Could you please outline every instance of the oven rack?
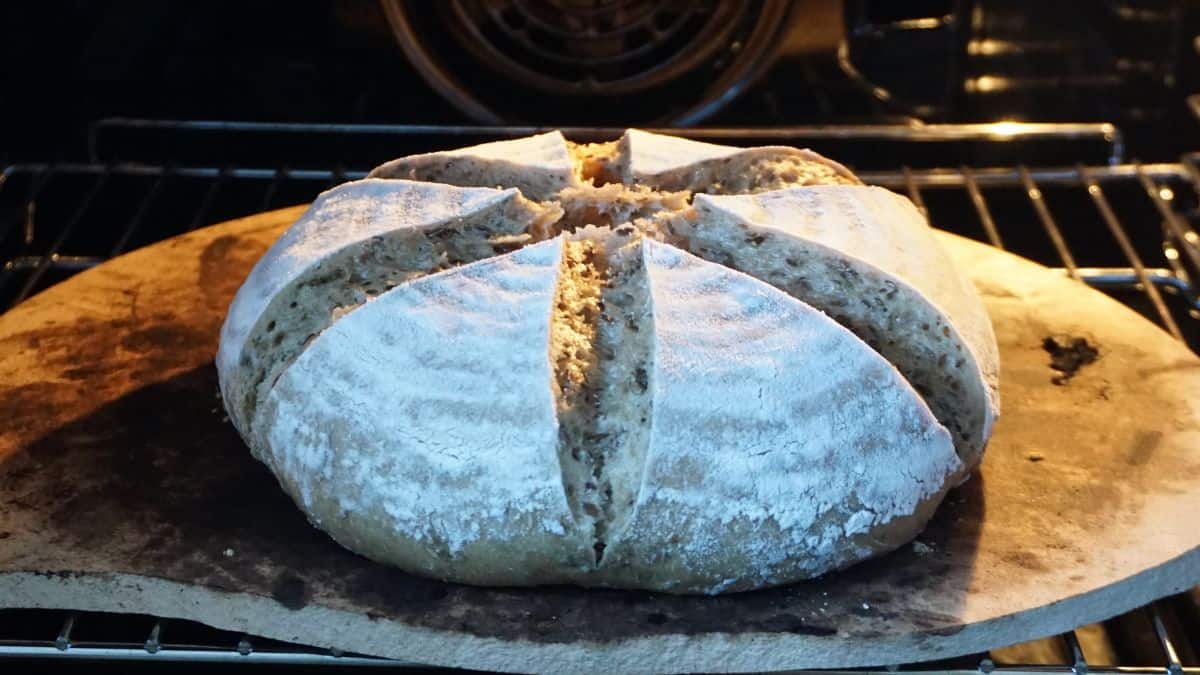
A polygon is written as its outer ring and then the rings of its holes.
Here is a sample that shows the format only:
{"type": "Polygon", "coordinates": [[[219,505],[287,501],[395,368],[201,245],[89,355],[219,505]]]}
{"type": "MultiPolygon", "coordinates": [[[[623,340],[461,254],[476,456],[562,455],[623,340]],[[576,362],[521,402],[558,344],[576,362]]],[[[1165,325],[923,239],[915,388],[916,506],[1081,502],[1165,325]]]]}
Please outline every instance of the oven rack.
{"type": "Polygon", "coordinates": [[[421,664],[343,653],[337,650],[308,647],[211,628],[192,621],[167,619],[143,615],[114,615],[106,613],[50,610],[0,610],[0,627],[14,620],[39,622],[45,626],[58,625],[57,632],[49,631],[38,639],[6,639],[0,633],[0,664],[15,659],[41,660],[49,658],[85,662],[122,662],[228,664],[256,666],[317,666],[415,668],[421,664]],[[77,625],[90,621],[116,621],[123,635],[117,637],[77,639],[77,625]],[[173,640],[172,632],[185,634],[173,640]]]}
{"type": "MultiPolygon", "coordinates": [[[[1133,303],[1166,331],[1198,350],[1196,319],[1200,319],[1200,239],[1194,223],[1200,219],[1200,153],[1192,153],[1173,163],[1056,167],[941,168],[859,172],[864,181],[905,192],[936,226],[969,235],[1005,250],[1012,235],[1023,242],[1014,250],[1103,290],[1143,296],[1133,303]],[[1083,194],[1094,209],[1091,223],[1070,222],[1071,232],[1052,206],[1051,191],[1083,194]],[[1070,237],[1085,239],[1077,244],[1095,246],[1098,237],[1108,237],[1117,254],[1104,264],[1082,265],[1070,237]],[[944,222],[930,202],[955,191],[966,198],[972,215],[944,222]],[[1127,193],[1119,201],[1110,194],[1131,189],[1141,194],[1141,204],[1131,204],[1127,193]],[[990,193],[1005,192],[1008,198],[1002,211],[991,203],[990,193]],[[1023,206],[1011,205],[1013,193],[1022,195],[1023,206]]],[[[184,228],[168,232],[176,235],[215,221],[309,200],[320,190],[367,175],[363,170],[155,165],[129,162],[85,163],[15,163],[0,170],[0,209],[8,204],[8,217],[0,217],[0,311],[9,308],[43,287],[151,240],[139,235],[162,192],[173,182],[185,182],[198,196],[188,212],[178,217],[184,228]],[[98,224],[107,218],[94,212],[106,189],[119,180],[143,182],[137,204],[121,222],[98,224]],[[53,186],[71,180],[73,203],[68,213],[58,199],[52,200],[62,222],[47,227],[39,213],[53,186]],[[222,192],[236,183],[251,190],[240,189],[236,205],[220,204],[222,192]],[[71,249],[77,239],[87,240],[87,250],[71,249]]]]}
{"type": "MultiPolygon", "coordinates": [[[[906,193],[938,226],[1034,259],[1115,296],[1200,352],[1200,241],[1195,228],[1200,219],[1200,153],[1183,156],[1178,162],[1138,164],[1114,152],[1117,162],[1051,166],[1006,166],[891,169],[859,172],[865,181],[906,193]]],[[[310,200],[319,191],[366,173],[337,165],[304,169],[245,163],[229,164],[93,161],[10,164],[0,174],[0,313],[51,284],[129,250],[218,221],[310,200]]],[[[0,610],[0,659],[63,659],[89,661],[191,662],[307,666],[374,666],[400,669],[412,665],[289,644],[213,629],[183,620],[46,610],[0,610]],[[100,621],[112,628],[102,640],[85,636],[81,628],[100,621]],[[48,627],[39,635],[30,635],[27,627],[39,622],[48,627]]],[[[939,663],[900,666],[886,670],[955,672],[1200,673],[1200,589],[1148,605],[1111,621],[1023,645],[939,663]],[[1117,625],[1140,626],[1143,647],[1134,658],[1115,659],[1111,653],[1094,656],[1096,636],[1117,625]]],[[[957,131],[994,136],[995,128],[957,131]]],[[[845,129],[820,132],[843,138],[845,129]]]]}
{"type": "MultiPolygon", "coordinates": [[[[57,632],[49,630],[39,638],[17,640],[0,638],[0,662],[54,660],[76,662],[232,664],[243,666],[364,667],[398,672],[429,668],[420,664],[345,653],[336,650],[315,648],[211,628],[192,621],[137,615],[124,615],[53,610],[0,610],[0,626],[34,616],[34,622],[49,627],[57,624],[57,632]],[[120,638],[75,640],[76,628],[81,622],[118,620],[125,634],[120,638]],[[172,633],[183,633],[179,639],[172,638],[172,633]]],[[[1162,673],[1169,675],[1200,675],[1200,663],[1185,663],[1179,647],[1188,637],[1174,620],[1174,606],[1188,601],[1184,594],[1149,604],[1112,621],[1140,620],[1146,627],[1158,653],[1153,665],[1123,665],[1088,662],[1089,652],[1098,651],[1102,658],[1112,659],[1102,638],[1105,624],[1087,625],[1066,633],[984,653],[940,661],[869,669],[801,671],[812,673],[974,673],[1016,675],[1027,673],[1121,674],[1162,673]],[[1042,660],[1034,663],[1027,662],[1030,655],[1038,655],[1042,660]]],[[[1187,644],[1189,655],[1196,649],[1187,644]]]]}

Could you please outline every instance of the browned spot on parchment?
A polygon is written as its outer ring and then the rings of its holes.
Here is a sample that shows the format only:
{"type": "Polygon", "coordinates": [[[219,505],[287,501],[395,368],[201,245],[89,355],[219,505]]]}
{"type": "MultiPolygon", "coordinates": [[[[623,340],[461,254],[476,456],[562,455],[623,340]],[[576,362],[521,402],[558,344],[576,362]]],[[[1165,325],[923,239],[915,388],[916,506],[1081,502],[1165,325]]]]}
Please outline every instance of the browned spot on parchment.
{"type": "Polygon", "coordinates": [[[1035,551],[1027,550],[1018,550],[1004,554],[1004,560],[1027,570],[1036,571],[1040,571],[1047,568],[1035,551]]]}
{"type": "MultiPolygon", "coordinates": [[[[5,448],[26,443],[94,405],[126,391],[163,378],[190,365],[210,360],[216,352],[219,330],[231,299],[251,267],[267,248],[264,243],[253,239],[228,235],[210,241],[199,254],[199,277],[186,283],[171,276],[171,264],[156,256],[152,272],[164,274],[158,283],[140,282],[108,292],[109,318],[99,319],[66,312],[42,325],[15,333],[0,341],[0,354],[33,351],[46,380],[33,385],[12,386],[0,380],[0,418],[8,421],[0,436],[5,448]],[[198,290],[204,301],[196,302],[198,290]]],[[[179,248],[186,237],[162,244],[179,248]]]]}
{"type": "Polygon", "coordinates": [[[1152,457],[1163,439],[1163,433],[1155,430],[1144,430],[1136,433],[1127,458],[1129,463],[1134,466],[1140,466],[1146,464],[1152,457]]]}
{"type": "Polygon", "coordinates": [[[266,248],[261,242],[247,238],[226,235],[214,239],[205,247],[200,256],[200,265],[196,283],[204,294],[206,305],[225,311],[230,301],[256,261],[262,256],[266,248]]]}

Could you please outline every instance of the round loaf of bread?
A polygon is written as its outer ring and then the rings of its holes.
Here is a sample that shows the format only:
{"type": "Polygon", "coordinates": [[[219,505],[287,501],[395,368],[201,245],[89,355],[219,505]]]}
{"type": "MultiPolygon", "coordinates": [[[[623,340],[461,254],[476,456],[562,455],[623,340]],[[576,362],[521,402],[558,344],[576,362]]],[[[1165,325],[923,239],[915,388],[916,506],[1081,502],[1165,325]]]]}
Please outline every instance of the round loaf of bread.
{"type": "Polygon", "coordinates": [[[810,578],[894,549],[918,534],[947,492],[977,466],[998,412],[996,344],[979,297],[938,246],[920,213],[902,196],[863,184],[844,167],[811,152],[783,147],[731,148],[630,130],[617,142],[575,146],[556,133],[389,161],[366,178],[324,192],[256,265],[230,306],[217,359],[223,398],[236,429],[313,523],[349,549],[406,571],[457,582],[491,585],[570,584],[709,594],[755,589],[810,578]]]}

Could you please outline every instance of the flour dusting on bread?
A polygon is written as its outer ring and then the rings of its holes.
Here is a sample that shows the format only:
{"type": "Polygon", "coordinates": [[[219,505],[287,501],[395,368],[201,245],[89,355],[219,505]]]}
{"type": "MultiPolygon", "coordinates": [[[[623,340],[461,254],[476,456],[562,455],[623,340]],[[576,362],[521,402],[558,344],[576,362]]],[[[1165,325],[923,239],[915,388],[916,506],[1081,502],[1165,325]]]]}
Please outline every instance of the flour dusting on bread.
{"type": "Polygon", "coordinates": [[[902,196],[864,185],[844,166],[807,150],[783,147],[738,148],[629,130],[619,141],[574,144],[555,132],[397,159],[323,195],[258,263],[230,307],[217,360],[222,392],[233,423],[313,522],[351,550],[415,573],[463,583],[517,585],[565,583],[686,593],[728,593],[799,581],[895,549],[919,533],[948,490],[977,465],[999,409],[995,341],[978,295],[938,247],[920,213],[902,196]]]}

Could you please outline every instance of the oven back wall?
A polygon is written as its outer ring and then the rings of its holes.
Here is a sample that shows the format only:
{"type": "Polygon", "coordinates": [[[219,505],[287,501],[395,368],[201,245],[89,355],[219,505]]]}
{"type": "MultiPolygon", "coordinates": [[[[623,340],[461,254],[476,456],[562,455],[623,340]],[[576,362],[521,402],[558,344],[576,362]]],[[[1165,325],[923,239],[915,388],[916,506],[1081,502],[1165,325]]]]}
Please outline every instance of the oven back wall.
{"type": "MultiPolygon", "coordinates": [[[[762,72],[748,77],[743,90],[701,123],[712,126],[769,126],[823,123],[963,122],[1014,119],[1029,121],[1100,121],[1118,123],[1129,142],[1131,156],[1147,161],[1175,161],[1180,147],[1200,147],[1200,127],[1191,118],[1183,98],[1200,90],[1200,63],[1192,37],[1200,31],[1200,4],[1178,0],[1107,0],[1083,5],[1022,0],[946,0],[899,4],[880,0],[755,0],[743,14],[749,16],[783,7],[785,27],[766,36],[779,49],[765,57],[762,72]],[[880,102],[864,84],[886,88],[892,99],[880,102]],[[844,64],[834,54],[842,37],[848,47],[844,64]]],[[[475,121],[434,91],[409,62],[379,4],[371,0],[320,0],[287,4],[222,0],[202,2],[44,0],[0,3],[0,160],[84,157],[87,123],[107,117],[411,124],[469,124],[475,121]]],[[[614,105],[591,106],[588,115],[557,113],[544,96],[513,95],[503,121],[592,126],[642,124],[661,118],[665,111],[644,103],[652,97],[625,95],[614,105]]],[[[452,21],[430,9],[417,38],[432,45],[458,44],[445,34],[452,21]]],[[[654,7],[660,24],[669,25],[671,1],[639,0],[631,5],[654,7]]],[[[715,13],[732,0],[707,0],[696,5],[715,13]]],[[[488,85],[505,91],[504,77],[494,74],[488,85]]],[[[485,6],[511,10],[518,4],[499,0],[485,6]]],[[[438,7],[481,5],[478,1],[457,0],[438,7]]],[[[550,7],[548,0],[529,1],[520,7],[550,7]]],[[[407,7],[426,8],[415,0],[397,0],[407,7]]]]}

